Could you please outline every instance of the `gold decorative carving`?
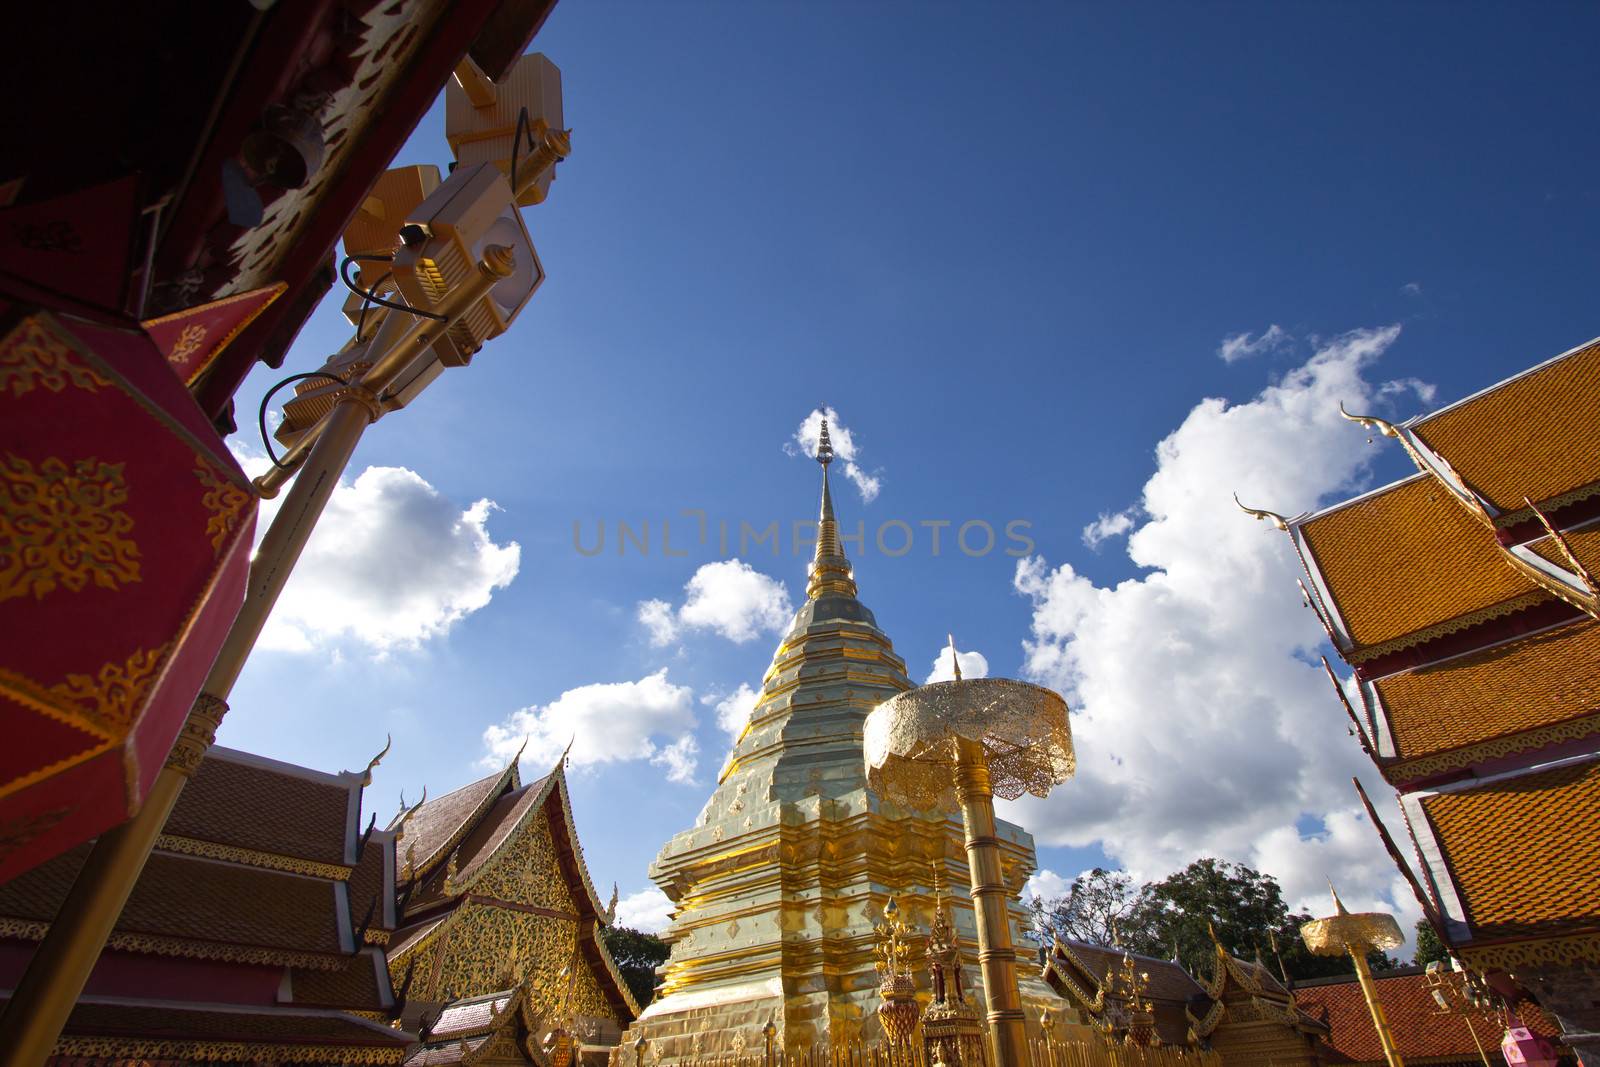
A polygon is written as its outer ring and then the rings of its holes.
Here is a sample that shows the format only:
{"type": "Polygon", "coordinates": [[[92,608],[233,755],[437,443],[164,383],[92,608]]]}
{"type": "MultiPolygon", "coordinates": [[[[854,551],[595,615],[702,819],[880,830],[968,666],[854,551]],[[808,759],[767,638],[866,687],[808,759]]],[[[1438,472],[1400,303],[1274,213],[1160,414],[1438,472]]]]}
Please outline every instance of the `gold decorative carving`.
{"type": "Polygon", "coordinates": [[[1458,950],[1463,964],[1480,971],[1499,970],[1514,974],[1548,968],[1562,968],[1593,964],[1600,959],[1600,933],[1587,933],[1563,937],[1536,939],[1478,947],[1463,947],[1458,950]]]}
{"type": "Polygon", "coordinates": [[[126,536],[133,528],[133,518],[120,508],[128,501],[122,465],[106,463],[92,457],[78,460],[71,467],[60,457],[45,458],[37,469],[27,460],[9,453],[0,458],[0,602],[31,593],[37,600],[61,585],[76,593],[90,583],[111,590],[141,580],[138,546],[126,536]]]}
{"type": "Polygon", "coordinates": [[[208,333],[206,326],[200,323],[192,323],[183,327],[168,356],[169,363],[180,365],[201,347],[208,333]]]}
{"type": "Polygon", "coordinates": [[[50,687],[50,694],[69,703],[87,719],[101,728],[121,732],[131,724],[170,647],[170,642],[149,650],[136,651],[123,663],[110,663],[103,665],[97,675],[69,674],[65,681],[50,687]]]}
{"type": "Polygon", "coordinates": [[[201,503],[208,513],[206,533],[211,542],[214,554],[219,553],[226,540],[241,523],[244,513],[254,502],[253,496],[221,475],[198,456],[194,474],[204,488],[201,503]]]}
{"type": "Polygon", "coordinates": [[[215,738],[215,733],[228,709],[227,702],[202,691],[196,699],[166,761],[166,766],[187,777],[192,777],[215,738]]]}
{"type": "Polygon", "coordinates": [[[113,384],[81,359],[73,348],[51,331],[42,327],[36,319],[30,318],[19,325],[0,347],[0,393],[8,391],[18,398],[37,387],[59,393],[69,386],[91,392],[113,384]]]}
{"type": "MultiPolygon", "coordinates": [[[[106,943],[110,948],[143,954],[279,966],[290,966],[327,971],[339,970],[346,965],[347,957],[273,949],[269,948],[136,934],[114,931],[106,943]]],[[[0,918],[0,938],[33,941],[41,941],[50,928],[48,923],[27,920],[0,918]]]]}
{"type": "Polygon", "coordinates": [[[1581,739],[1600,733],[1600,714],[1593,714],[1455,750],[1393,764],[1381,769],[1385,779],[1394,784],[1399,785],[1447,771],[1462,769],[1490,760],[1567,741],[1581,739]]]}
{"type": "Polygon", "coordinates": [[[282,1063],[324,1064],[336,1060],[341,1064],[360,1065],[397,1064],[404,1062],[406,1046],[379,1049],[375,1048],[364,1049],[347,1045],[282,1045],[274,1043],[237,1042],[208,1042],[167,1039],[142,1039],[95,1037],[64,1037],[57,1043],[56,1055],[111,1058],[120,1063],[150,1058],[179,1059],[199,1062],[282,1063]]]}
{"type": "Polygon", "coordinates": [[[155,847],[162,850],[209,859],[221,860],[251,866],[338,881],[347,881],[352,872],[350,867],[269,853],[174,835],[162,834],[157,839],[155,847]]]}

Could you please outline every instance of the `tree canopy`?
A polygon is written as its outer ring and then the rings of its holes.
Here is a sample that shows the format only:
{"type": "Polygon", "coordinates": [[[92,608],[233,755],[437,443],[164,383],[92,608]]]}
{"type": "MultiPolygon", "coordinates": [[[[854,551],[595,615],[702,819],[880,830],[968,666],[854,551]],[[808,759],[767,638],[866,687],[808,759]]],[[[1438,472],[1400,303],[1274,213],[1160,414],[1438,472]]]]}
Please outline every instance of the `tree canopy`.
{"type": "MultiPolygon", "coordinates": [[[[1243,958],[1259,958],[1273,971],[1297,979],[1349,973],[1354,969],[1349,958],[1315,956],[1305,948],[1298,930],[1312,915],[1291,913],[1274,878],[1246,866],[1204,857],[1166,878],[1135,889],[1133,880],[1125,871],[1096,868],[1075,878],[1066,895],[1051,901],[1034,901],[1036,923],[1044,939],[1051,935],[1109,946],[1116,942],[1133,952],[1161,958],[1176,958],[1193,973],[1208,973],[1215,955],[1211,931],[1228,951],[1243,958]]],[[[1368,958],[1375,970],[1390,969],[1397,964],[1379,951],[1368,958]]]]}
{"type": "Polygon", "coordinates": [[[641,1008],[649,1004],[653,998],[657,981],[656,968],[668,960],[669,948],[661,938],[655,935],[620,926],[611,926],[603,929],[602,934],[606,946],[621,975],[641,1008]]]}

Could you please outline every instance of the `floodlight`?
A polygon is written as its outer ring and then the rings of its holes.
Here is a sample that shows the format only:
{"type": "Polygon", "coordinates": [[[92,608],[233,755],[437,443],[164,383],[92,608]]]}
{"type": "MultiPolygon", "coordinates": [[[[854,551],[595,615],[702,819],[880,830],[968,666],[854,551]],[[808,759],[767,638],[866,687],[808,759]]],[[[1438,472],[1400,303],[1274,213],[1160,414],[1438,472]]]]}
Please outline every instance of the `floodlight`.
{"type": "Polygon", "coordinates": [[[493,164],[458,167],[454,174],[417,208],[400,232],[401,240],[392,264],[395,285],[409,305],[429,313],[443,305],[450,293],[473,276],[486,247],[496,244],[513,250],[515,269],[451,322],[433,346],[441,362],[449,366],[465,365],[485,341],[505,331],[542,281],[545,274],[507,182],[493,164]]]}
{"type": "MultiPolygon", "coordinates": [[[[354,257],[388,255],[394,252],[400,227],[424,200],[440,186],[439,168],[430,164],[392,168],[380,176],[373,185],[346,229],[342,238],[345,254],[354,257]]],[[[377,281],[387,272],[378,263],[357,258],[357,281],[362,288],[376,289],[377,281]]]]}
{"type": "Polygon", "coordinates": [[[554,175],[554,162],[566,153],[562,105],[561,72],[540,52],[521,57],[498,82],[490,82],[468,60],[446,86],[446,137],[460,166],[491,162],[510,179],[514,161],[518,170],[517,185],[526,186],[517,201],[525,207],[544,202],[554,175]],[[558,150],[539,150],[546,138],[560,143],[558,150]],[[526,180],[535,173],[539,174],[529,186],[526,180]]]}

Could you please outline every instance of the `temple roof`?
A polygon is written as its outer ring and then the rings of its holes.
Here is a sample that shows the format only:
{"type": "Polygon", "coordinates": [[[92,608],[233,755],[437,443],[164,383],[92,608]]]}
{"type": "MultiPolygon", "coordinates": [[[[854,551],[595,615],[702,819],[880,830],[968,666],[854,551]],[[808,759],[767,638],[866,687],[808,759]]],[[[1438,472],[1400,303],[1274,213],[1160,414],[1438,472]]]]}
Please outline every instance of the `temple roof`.
{"type": "Polygon", "coordinates": [[[1513,514],[1524,510],[1524,495],[1538,504],[1593,485],[1600,474],[1592,446],[1600,434],[1600,342],[1599,338],[1455,404],[1408,423],[1407,427],[1450,464],[1466,483],[1502,512],[1513,514]]]}
{"type": "Polygon", "coordinates": [[[472,1064],[482,1055],[495,1051],[486,1047],[500,1037],[500,1050],[514,1049],[528,1062],[543,1062],[544,1058],[537,1042],[540,1021],[532,1010],[525,988],[517,988],[453,1002],[443,1009],[405,1061],[406,1067],[428,1067],[445,1064],[472,1064]]]}
{"type": "MultiPolygon", "coordinates": [[[[57,1055],[125,1056],[212,1062],[294,1062],[401,1063],[412,1034],[341,1012],[310,1009],[191,1003],[128,998],[83,997],[74,1008],[57,1047],[57,1055]]],[[[0,994],[0,1007],[8,1001],[0,994]]]]}
{"type": "MultiPolygon", "coordinates": [[[[1587,619],[1472,654],[1378,679],[1371,687],[1381,712],[1385,715],[1397,760],[1413,760],[1547,727],[1553,727],[1600,714],[1600,676],[1594,669],[1600,661],[1600,623],[1587,619]]],[[[1460,765],[1469,766],[1476,754],[1466,751],[1460,765]]],[[[1444,760],[1430,761],[1443,767],[1444,760]]]]}
{"type": "Polygon", "coordinates": [[[419,879],[437,866],[503,793],[521,784],[517,761],[512,761],[509,765],[496,773],[468,784],[438,798],[421,803],[414,811],[396,817],[389,829],[394,830],[404,821],[395,847],[403,868],[410,863],[412,876],[419,879]]]}
{"type": "Polygon", "coordinates": [[[1600,869],[1600,756],[1593,754],[1556,765],[1407,797],[1406,811],[1423,845],[1422,853],[1437,904],[1455,930],[1455,942],[1554,936],[1600,927],[1600,898],[1595,891],[1595,872],[1600,869]],[[1416,825],[1424,815],[1427,826],[1416,825]]]}
{"type": "MultiPolygon", "coordinates": [[[[1043,976],[1046,982],[1071,1003],[1104,1022],[1108,1004],[1120,1013],[1125,1000],[1106,988],[1108,970],[1121,974],[1123,951],[1074,940],[1063,941],[1058,939],[1047,956],[1043,976]],[[1094,1007],[1098,998],[1102,1006],[1094,1007]]],[[[1189,1042],[1189,1012],[1193,1010],[1203,1014],[1210,1002],[1199,984],[1177,962],[1130,953],[1140,972],[1148,974],[1149,982],[1144,995],[1151,1001],[1156,1030],[1161,1042],[1181,1048],[1189,1042]]]]}
{"type": "Polygon", "coordinates": [[[1330,598],[1353,647],[1342,651],[1367,650],[1457,619],[1500,609],[1522,597],[1548,598],[1533,583],[1508,565],[1489,532],[1428,475],[1418,474],[1295,523],[1306,546],[1306,564],[1330,598]]]}
{"type": "MultiPolygon", "coordinates": [[[[1503,1032],[1500,1020],[1491,1014],[1442,1012],[1431,995],[1426,976],[1420,969],[1407,968],[1397,972],[1374,973],[1375,986],[1402,1058],[1408,1065],[1478,1060],[1473,1034],[1486,1050],[1497,1050],[1503,1032]]],[[[1311,980],[1296,984],[1296,998],[1302,1009],[1328,1026],[1329,1031],[1319,1052],[1325,1063],[1383,1065],[1385,1057],[1359,984],[1354,976],[1311,980]]],[[[1517,1006],[1522,1021],[1537,1033],[1551,1038],[1558,1029],[1531,1000],[1517,1006]]]]}
{"type": "Polygon", "coordinates": [[[189,838],[272,855],[287,856],[331,865],[347,865],[355,863],[363,776],[353,773],[329,774],[218,746],[212,748],[187,786],[164,829],[164,836],[189,838]]]}

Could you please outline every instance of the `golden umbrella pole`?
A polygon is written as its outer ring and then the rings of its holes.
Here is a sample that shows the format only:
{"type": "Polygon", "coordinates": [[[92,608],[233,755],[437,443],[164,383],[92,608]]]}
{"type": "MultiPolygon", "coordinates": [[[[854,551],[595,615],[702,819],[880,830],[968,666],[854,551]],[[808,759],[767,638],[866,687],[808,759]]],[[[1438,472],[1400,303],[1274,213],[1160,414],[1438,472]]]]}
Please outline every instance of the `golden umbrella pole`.
{"type": "Polygon", "coordinates": [[[1371,950],[1397,948],[1405,942],[1395,918],[1383,913],[1349,913],[1334,890],[1335,915],[1305,923],[1301,929],[1302,937],[1309,950],[1318,955],[1335,956],[1348,953],[1352,959],[1359,982],[1389,1067],[1404,1067],[1373,981],[1366,957],[1371,950]]]}
{"type": "Polygon", "coordinates": [[[979,959],[996,1062],[1007,1067],[1026,1067],[1031,1064],[1007,911],[1011,893],[1004,881],[993,806],[994,795],[1013,800],[1024,792],[1042,797],[1073,774],[1075,767],[1066,705],[1059,695],[1037,686],[1006,679],[961,679],[957,660],[955,680],[930,684],[898,695],[875,708],[864,725],[864,750],[869,786],[889,800],[913,810],[961,810],[979,940],[979,959]]]}
{"type": "MultiPolygon", "coordinates": [[[[227,697],[365,428],[382,413],[377,397],[432,338],[440,322],[416,316],[358,382],[342,390],[330,413],[283,457],[288,471],[276,468],[257,483],[268,496],[298,467],[300,472],[252,560],[245,599],[166,762],[135,818],[99,836],[0,1019],[0,1066],[37,1067],[47,1060],[189,776],[199,765],[227,709],[227,697]]],[[[515,268],[511,250],[504,246],[488,246],[476,274],[453,293],[440,312],[452,320],[482,298],[515,268]]]]}

